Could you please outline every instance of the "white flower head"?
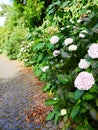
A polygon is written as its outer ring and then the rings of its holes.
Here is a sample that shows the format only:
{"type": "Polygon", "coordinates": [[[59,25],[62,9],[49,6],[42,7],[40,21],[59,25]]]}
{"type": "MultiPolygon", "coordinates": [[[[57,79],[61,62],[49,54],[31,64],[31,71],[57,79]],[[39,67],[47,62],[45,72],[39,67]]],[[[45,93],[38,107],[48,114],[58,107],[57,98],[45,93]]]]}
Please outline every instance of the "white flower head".
{"type": "Polygon", "coordinates": [[[46,72],[49,68],[49,66],[45,66],[40,69],[44,72],[46,72]]]}
{"type": "Polygon", "coordinates": [[[59,41],[59,37],[57,36],[52,36],[50,40],[51,44],[55,44],[59,41]]]}
{"type": "Polygon", "coordinates": [[[67,114],[67,110],[65,109],[61,109],[61,114],[62,116],[67,114]]]}
{"type": "Polygon", "coordinates": [[[24,48],[22,48],[21,47],[20,52],[22,52],[26,49],[24,48]]]}
{"type": "Polygon", "coordinates": [[[68,48],[69,51],[73,51],[77,50],[77,46],[75,45],[70,45],[68,48]]]}
{"type": "Polygon", "coordinates": [[[55,57],[57,57],[60,53],[60,51],[58,50],[54,50],[53,55],[55,57]]]}
{"type": "Polygon", "coordinates": [[[71,38],[66,38],[64,41],[64,43],[66,46],[73,43],[73,39],[71,38]]]}
{"type": "Polygon", "coordinates": [[[67,25],[66,28],[70,28],[70,25],[67,25]]]}
{"type": "Polygon", "coordinates": [[[80,33],[79,36],[80,38],[84,38],[86,36],[84,34],[80,33]]]}
{"type": "Polygon", "coordinates": [[[82,72],[80,72],[76,78],[74,82],[75,87],[79,89],[80,90],[88,90],[94,85],[95,81],[95,80],[92,74],[84,71],[82,72]]]}
{"type": "Polygon", "coordinates": [[[90,66],[90,62],[89,62],[84,59],[80,59],[79,65],[78,63],[79,68],[84,69],[88,68],[90,66]]]}
{"type": "Polygon", "coordinates": [[[91,11],[91,10],[87,10],[87,14],[92,12],[91,11]]]}
{"type": "Polygon", "coordinates": [[[76,21],[78,22],[76,23],[81,23],[83,21],[80,19],[76,21]]]}
{"type": "Polygon", "coordinates": [[[89,47],[88,54],[92,59],[94,59],[98,58],[98,44],[94,43],[89,47]]]}
{"type": "Polygon", "coordinates": [[[88,33],[88,31],[86,30],[82,30],[81,33],[88,33]]]}

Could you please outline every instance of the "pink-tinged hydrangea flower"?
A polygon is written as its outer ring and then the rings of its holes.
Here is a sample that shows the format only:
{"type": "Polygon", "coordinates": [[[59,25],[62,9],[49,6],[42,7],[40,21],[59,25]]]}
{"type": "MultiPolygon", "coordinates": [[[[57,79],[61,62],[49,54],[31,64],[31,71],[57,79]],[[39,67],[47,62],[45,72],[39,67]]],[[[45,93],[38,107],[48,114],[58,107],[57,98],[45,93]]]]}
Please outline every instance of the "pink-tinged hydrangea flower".
{"type": "Polygon", "coordinates": [[[95,43],[93,44],[89,47],[88,54],[91,58],[95,59],[98,58],[98,44],[95,43]]]}
{"type": "Polygon", "coordinates": [[[59,55],[60,53],[60,51],[58,50],[54,50],[53,55],[55,57],[59,55]]]}
{"type": "Polygon", "coordinates": [[[57,36],[52,36],[50,40],[51,44],[55,44],[59,41],[59,37],[57,36]]]}
{"type": "Polygon", "coordinates": [[[71,38],[66,38],[64,41],[64,43],[66,46],[73,43],[73,39],[71,38]]]}
{"type": "Polygon", "coordinates": [[[44,72],[46,72],[49,68],[49,66],[45,66],[40,69],[44,72]]]}
{"type": "Polygon", "coordinates": [[[69,51],[73,51],[77,50],[77,46],[75,45],[70,45],[68,49],[69,51]]]}
{"type": "Polygon", "coordinates": [[[84,72],[80,72],[76,78],[74,83],[75,87],[79,89],[80,90],[88,90],[94,85],[95,81],[93,75],[90,73],[86,72],[82,71],[84,72]]]}
{"type": "Polygon", "coordinates": [[[80,59],[79,65],[78,63],[79,68],[84,69],[88,68],[90,66],[90,62],[89,62],[84,59],[80,59]]]}

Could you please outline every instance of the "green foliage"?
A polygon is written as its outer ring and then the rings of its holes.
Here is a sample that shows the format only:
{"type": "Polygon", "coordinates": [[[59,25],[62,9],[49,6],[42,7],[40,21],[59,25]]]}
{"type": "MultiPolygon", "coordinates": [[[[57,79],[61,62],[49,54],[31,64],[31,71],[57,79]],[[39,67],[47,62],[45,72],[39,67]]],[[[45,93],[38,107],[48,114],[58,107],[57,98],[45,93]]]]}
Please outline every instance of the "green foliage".
{"type": "MultiPolygon", "coordinates": [[[[25,5],[19,1],[18,5],[16,0],[16,2],[13,9],[14,11],[9,18],[5,29],[1,29],[1,33],[6,31],[5,35],[0,35],[1,46],[11,58],[16,58],[19,60],[23,60],[26,66],[33,66],[34,74],[39,77],[40,80],[46,82],[46,84],[43,88],[43,91],[46,92],[52,93],[52,96],[45,102],[47,106],[53,106],[53,110],[47,116],[46,120],[54,119],[56,124],[59,120],[64,120],[65,124],[64,128],[88,130],[95,130],[98,126],[95,121],[98,121],[98,89],[98,58],[94,59],[88,55],[88,50],[90,46],[94,43],[98,44],[98,6],[97,1],[83,0],[74,0],[70,1],[58,0],[59,1],[53,0],[52,3],[48,7],[46,11],[47,13],[45,18],[41,26],[33,28],[30,26],[36,26],[40,20],[43,7],[44,3],[38,0],[33,1],[29,0],[25,5]],[[80,89],[75,83],[76,78],[82,71],[90,73],[94,78],[95,82],[94,86],[93,83],[91,87],[83,85],[80,89]],[[82,68],[79,65],[81,59],[85,59],[90,66],[82,68]],[[51,41],[52,36],[57,36],[59,40],[54,44],[51,41]],[[68,38],[72,38],[72,42],[66,44],[65,40],[68,38]],[[67,114],[62,115],[61,111],[66,110],[67,114]],[[74,48],[70,49],[71,45],[75,45],[74,48]],[[55,51],[59,51],[59,53],[54,54],[55,51]],[[19,11],[15,11],[16,8],[19,11]],[[24,27],[29,27],[29,29],[24,27]]],[[[87,81],[85,79],[84,85],[87,81]]]]}

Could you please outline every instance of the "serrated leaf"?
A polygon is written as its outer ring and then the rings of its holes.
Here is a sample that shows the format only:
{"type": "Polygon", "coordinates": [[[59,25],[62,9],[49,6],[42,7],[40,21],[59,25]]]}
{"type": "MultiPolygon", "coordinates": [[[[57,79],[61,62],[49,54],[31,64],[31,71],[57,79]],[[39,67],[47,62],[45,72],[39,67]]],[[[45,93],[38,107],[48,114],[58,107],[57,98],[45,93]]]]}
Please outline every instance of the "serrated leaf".
{"type": "Polygon", "coordinates": [[[55,114],[53,113],[55,112],[51,112],[47,115],[46,120],[47,121],[52,120],[53,119],[55,114]]]}
{"type": "Polygon", "coordinates": [[[79,98],[83,95],[84,91],[83,90],[79,90],[77,89],[74,94],[74,100],[76,100],[81,99],[79,98]]]}
{"type": "Polygon", "coordinates": [[[49,99],[45,101],[45,104],[48,106],[54,105],[58,103],[57,101],[52,99],[49,99]]]}
{"type": "Polygon", "coordinates": [[[73,108],[72,112],[71,113],[71,117],[74,119],[76,117],[80,110],[80,106],[79,105],[75,105],[73,108]]]}

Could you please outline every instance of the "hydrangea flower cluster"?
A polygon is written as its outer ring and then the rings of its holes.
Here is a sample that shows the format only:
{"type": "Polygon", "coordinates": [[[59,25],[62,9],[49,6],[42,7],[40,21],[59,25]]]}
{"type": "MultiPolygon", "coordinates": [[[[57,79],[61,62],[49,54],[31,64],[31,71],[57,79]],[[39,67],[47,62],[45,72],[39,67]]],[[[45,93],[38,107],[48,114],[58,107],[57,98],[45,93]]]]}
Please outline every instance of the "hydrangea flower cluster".
{"type": "Polygon", "coordinates": [[[73,43],[73,39],[71,38],[66,38],[64,41],[64,43],[66,46],[73,43]]]}
{"type": "Polygon", "coordinates": [[[76,78],[74,83],[75,87],[79,89],[80,90],[88,90],[94,85],[95,81],[95,80],[92,74],[84,71],[82,72],[80,72],[76,78]]]}
{"type": "Polygon", "coordinates": [[[59,37],[57,36],[52,36],[50,40],[51,44],[55,44],[59,41],[59,37]]]}
{"type": "Polygon", "coordinates": [[[94,59],[98,58],[98,44],[95,43],[93,44],[89,47],[88,54],[92,59],[94,59]]]}
{"type": "Polygon", "coordinates": [[[57,57],[60,53],[60,51],[58,50],[54,50],[53,55],[55,57],[57,57]]]}
{"type": "Polygon", "coordinates": [[[79,68],[84,69],[86,69],[90,66],[90,62],[89,62],[84,59],[80,59],[79,65],[78,63],[79,68]]]}
{"type": "Polygon", "coordinates": [[[69,51],[73,51],[77,50],[77,46],[75,45],[70,45],[68,49],[69,51]]]}

